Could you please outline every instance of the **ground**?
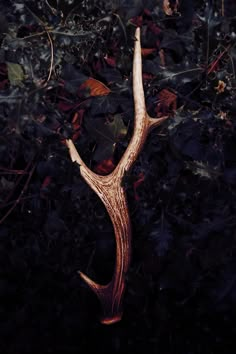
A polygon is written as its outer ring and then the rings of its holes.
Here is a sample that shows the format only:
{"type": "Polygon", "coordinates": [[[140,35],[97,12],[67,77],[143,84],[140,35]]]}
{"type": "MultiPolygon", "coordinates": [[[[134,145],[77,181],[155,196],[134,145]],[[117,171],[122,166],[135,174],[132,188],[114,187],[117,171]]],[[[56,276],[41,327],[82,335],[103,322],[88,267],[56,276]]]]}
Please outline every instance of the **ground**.
{"type": "Polygon", "coordinates": [[[232,1],[171,0],[123,0],[45,1],[0,1],[0,250],[0,354],[85,353],[121,353],[200,354],[231,353],[235,347],[236,263],[236,153],[236,75],[236,4],[232,1]],[[148,113],[153,116],[169,115],[169,119],[150,134],[142,152],[131,171],[124,178],[133,229],[132,260],[127,279],[122,321],[109,327],[99,323],[100,307],[95,296],[79,277],[79,269],[101,283],[109,282],[113,272],[115,247],[112,225],[102,203],[81,178],[79,167],[71,162],[65,140],[71,138],[88,166],[97,173],[107,174],[114,168],[125,150],[132,135],[134,117],[132,87],[132,65],[135,27],[141,27],[144,90],[148,113]]]}

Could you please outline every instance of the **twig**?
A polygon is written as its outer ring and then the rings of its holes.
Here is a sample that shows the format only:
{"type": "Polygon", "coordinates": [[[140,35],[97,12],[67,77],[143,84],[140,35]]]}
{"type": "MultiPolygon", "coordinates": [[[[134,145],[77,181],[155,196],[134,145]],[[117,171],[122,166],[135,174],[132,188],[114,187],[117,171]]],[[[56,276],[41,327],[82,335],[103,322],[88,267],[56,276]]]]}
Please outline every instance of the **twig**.
{"type": "Polygon", "coordinates": [[[29,173],[24,170],[20,170],[10,169],[4,167],[0,167],[1,174],[12,175],[12,174],[21,175],[25,175],[29,173]]]}
{"type": "Polygon", "coordinates": [[[222,0],[221,9],[221,13],[224,18],[225,12],[224,0],[222,0]]]}
{"type": "Polygon", "coordinates": [[[216,60],[213,63],[209,64],[209,66],[207,72],[208,75],[213,71],[220,60],[224,55],[226,53],[227,53],[231,46],[231,44],[229,44],[222,53],[220,53],[216,60]]]}
{"type": "Polygon", "coordinates": [[[53,43],[50,35],[46,25],[45,24],[29,7],[25,4],[24,5],[25,7],[36,20],[41,26],[45,31],[48,37],[50,45],[51,55],[50,64],[49,73],[47,78],[44,84],[44,87],[46,83],[50,80],[52,72],[54,59],[54,52],[53,43]]]}
{"type": "Polygon", "coordinates": [[[50,80],[53,68],[54,56],[54,52],[53,43],[50,35],[48,31],[46,31],[50,44],[51,51],[50,66],[48,77],[45,83],[46,83],[50,80]]]}

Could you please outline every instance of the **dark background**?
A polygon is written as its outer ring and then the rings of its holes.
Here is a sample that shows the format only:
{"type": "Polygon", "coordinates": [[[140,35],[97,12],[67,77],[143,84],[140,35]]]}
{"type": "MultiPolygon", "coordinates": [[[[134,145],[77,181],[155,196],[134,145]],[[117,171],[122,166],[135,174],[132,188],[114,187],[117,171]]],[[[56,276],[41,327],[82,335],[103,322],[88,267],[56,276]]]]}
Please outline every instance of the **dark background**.
{"type": "Polygon", "coordinates": [[[235,64],[236,10],[234,2],[228,1],[170,1],[173,11],[172,15],[167,15],[164,1],[47,1],[1,1],[0,28],[0,301],[0,354],[51,353],[170,353],[193,354],[232,353],[235,347],[236,269],[235,199],[236,185],[236,139],[235,135],[236,91],[235,64]],[[142,48],[152,49],[151,53],[143,53],[143,77],[148,112],[154,116],[169,114],[169,121],[151,133],[136,163],[124,180],[127,193],[133,229],[132,258],[124,300],[124,313],[122,321],[109,327],[99,324],[100,307],[96,297],[79,278],[78,269],[102,283],[108,282],[113,273],[115,246],[112,225],[102,203],[81,178],[78,166],[71,163],[64,141],[68,137],[72,138],[85,161],[94,171],[108,173],[122,155],[132,134],[133,118],[132,81],[132,65],[134,32],[137,25],[142,26],[142,48]],[[115,135],[113,130],[103,130],[106,138],[102,140],[91,128],[91,122],[104,129],[107,119],[117,119],[117,130],[125,130],[125,136],[115,135]],[[89,76],[104,84],[112,91],[106,96],[102,92],[93,96],[91,87],[85,85],[89,76]],[[43,31],[48,30],[54,45],[53,71],[47,83],[52,54],[49,40],[43,31]],[[226,85],[220,92],[219,81],[226,85]],[[168,97],[163,101],[163,89],[168,97]]]}

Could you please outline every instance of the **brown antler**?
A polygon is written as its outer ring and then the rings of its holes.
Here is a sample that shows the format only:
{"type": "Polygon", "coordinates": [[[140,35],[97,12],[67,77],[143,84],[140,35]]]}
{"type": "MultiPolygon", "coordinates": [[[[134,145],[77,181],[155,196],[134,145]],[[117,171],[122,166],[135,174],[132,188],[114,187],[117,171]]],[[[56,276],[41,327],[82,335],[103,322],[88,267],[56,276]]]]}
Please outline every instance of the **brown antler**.
{"type": "Polygon", "coordinates": [[[140,28],[137,28],[135,34],[136,39],[135,43],[133,65],[133,88],[135,115],[134,120],[134,129],[132,138],[123,156],[114,171],[106,176],[98,175],[90,170],[84,163],[71,140],[67,140],[67,144],[72,161],[76,161],[80,166],[80,171],[82,176],[88,184],[100,198],[103,202],[107,210],[113,224],[116,242],[116,261],[114,273],[111,281],[106,285],[97,284],[84,274],[80,272],[82,278],[96,294],[101,303],[103,311],[102,323],[107,324],[115,323],[121,319],[122,315],[122,301],[125,285],[125,278],[129,266],[131,254],[131,225],[125,191],[121,183],[124,175],[131,167],[135,161],[144,144],[149,131],[160,124],[168,117],[164,117],[157,119],[149,117],[146,111],[145,100],[142,79],[142,66],[140,36],[140,28]]]}

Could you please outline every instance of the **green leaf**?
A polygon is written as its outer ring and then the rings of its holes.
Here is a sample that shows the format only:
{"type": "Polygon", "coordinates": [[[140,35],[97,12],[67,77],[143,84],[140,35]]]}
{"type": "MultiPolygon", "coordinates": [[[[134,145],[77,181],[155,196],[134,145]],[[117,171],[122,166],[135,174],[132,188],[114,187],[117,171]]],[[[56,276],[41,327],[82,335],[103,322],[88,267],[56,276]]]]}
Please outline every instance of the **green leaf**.
{"type": "Polygon", "coordinates": [[[96,142],[96,149],[93,157],[95,161],[101,161],[112,157],[115,149],[116,143],[126,136],[127,132],[127,127],[126,127],[120,114],[115,114],[112,118],[112,120],[106,120],[103,118],[92,119],[88,119],[85,121],[85,125],[90,137],[96,142]]]}
{"type": "Polygon", "coordinates": [[[8,74],[8,78],[12,86],[23,86],[22,80],[23,81],[24,79],[24,72],[21,65],[17,64],[18,63],[7,62],[8,74]]]}

